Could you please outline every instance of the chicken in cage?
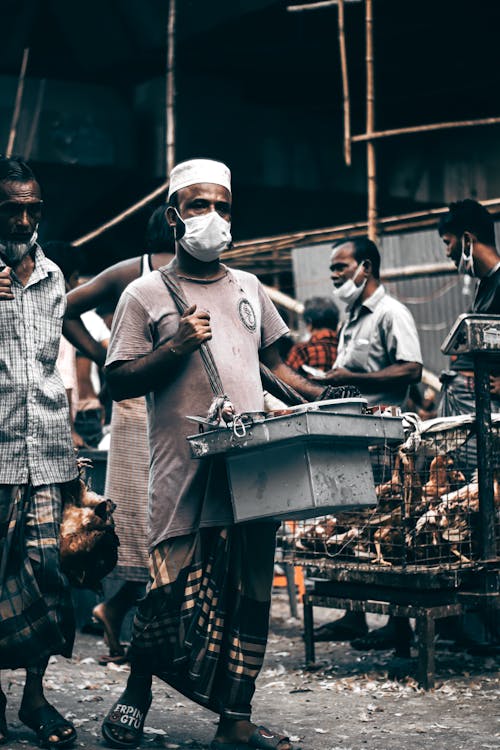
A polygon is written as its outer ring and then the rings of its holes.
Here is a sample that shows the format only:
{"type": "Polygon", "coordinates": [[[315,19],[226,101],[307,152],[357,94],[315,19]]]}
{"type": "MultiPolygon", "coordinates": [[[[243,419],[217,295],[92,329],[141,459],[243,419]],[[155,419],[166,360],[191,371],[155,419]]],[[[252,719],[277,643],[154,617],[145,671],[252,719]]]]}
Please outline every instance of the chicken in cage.
{"type": "MultiPolygon", "coordinates": [[[[327,568],[331,566],[382,566],[388,569],[414,569],[422,566],[469,567],[477,563],[479,555],[479,488],[476,468],[465,461],[463,448],[474,435],[473,419],[467,417],[430,420],[418,425],[418,437],[394,450],[386,447],[374,449],[371,453],[376,489],[377,504],[359,509],[345,509],[334,515],[312,520],[283,524],[281,538],[286,555],[298,564],[327,568]]],[[[496,541],[500,551],[500,456],[493,470],[496,541]]],[[[498,438],[498,422],[493,433],[498,438]]]]}

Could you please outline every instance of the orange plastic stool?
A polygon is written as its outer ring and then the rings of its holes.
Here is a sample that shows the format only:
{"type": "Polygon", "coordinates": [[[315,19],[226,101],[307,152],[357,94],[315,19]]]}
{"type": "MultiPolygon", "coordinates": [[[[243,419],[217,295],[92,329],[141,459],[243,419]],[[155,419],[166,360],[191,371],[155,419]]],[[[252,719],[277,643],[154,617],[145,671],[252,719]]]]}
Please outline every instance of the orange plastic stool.
{"type": "MultiPolygon", "coordinates": [[[[296,588],[296,592],[298,595],[300,601],[305,591],[305,587],[303,571],[302,567],[298,566],[294,566],[294,581],[296,588]]],[[[273,587],[287,587],[288,583],[287,575],[275,574],[273,581],[273,587]]],[[[291,565],[291,563],[278,563],[282,567],[285,565],[291,565]]]]}

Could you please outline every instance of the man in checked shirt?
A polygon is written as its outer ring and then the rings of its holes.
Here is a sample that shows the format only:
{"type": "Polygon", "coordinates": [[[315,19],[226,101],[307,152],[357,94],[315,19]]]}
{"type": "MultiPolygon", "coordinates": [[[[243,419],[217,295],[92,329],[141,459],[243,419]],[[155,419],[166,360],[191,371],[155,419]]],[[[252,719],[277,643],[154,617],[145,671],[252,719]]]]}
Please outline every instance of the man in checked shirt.
{"type": "MultiPolygon", "coordinates": [[[[26,681],[19,713],[20,720],[34,731],[41,746],[66,747],[74,742],[77,731],[44,697],[42,681],[50,655],[71,656],[74,635],[73,616],[69,585],[59,565],[59,536],[63,486],[78,475],[71,437],[68,406],[64,386],[55,365],[59,347],[65,303],[65,285],[61,270],[44,255],[36,240],[42,207],[41,190],[31,169],[20,159],[0,156],[0,571],[0,669],[26,669],[26,681]]],[[[0,686],[0,744],[7,742],[6,697],[0,686]]]]}
{"type": "Polygon", "coordinates": [[[303,318],[310,336],[308,340],[297,343],[292,347],[287,356],[286,362],[288,366],[306,376],[313,375],[319,376],[323,373],[331,370],[335,362],[337,355],[338,338],[337,331],[339,320],[339,311],[333,300],[322,297],[316,297],[305,300],[303,318]]]}

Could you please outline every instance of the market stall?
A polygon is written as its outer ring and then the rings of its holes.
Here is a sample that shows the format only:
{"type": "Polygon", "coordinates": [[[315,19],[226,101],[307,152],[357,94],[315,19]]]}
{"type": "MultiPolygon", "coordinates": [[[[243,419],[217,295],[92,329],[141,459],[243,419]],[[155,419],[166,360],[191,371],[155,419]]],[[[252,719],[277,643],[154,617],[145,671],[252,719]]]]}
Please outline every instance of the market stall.
{"type": "MultiPolygon", "coordinates": [[[[312,586],[304,595],[306,661],[314,663],[313,606],[319,606],[415,618],[417,627],[418,679],[422,687],[429,688],[434,685],[434,657],[435,619],[461,614],[471,609],[480,611],[487,631],[493,632],[497,626],[499,601],[500,503],[500,415],[491,415],[489,391],[489,373],[498,363],[500,348],[500,320],[485,316],[461,316],[442,347],[445,353],[471,352],[476,362],[476,415],[433,420],[422,423],[412,414],[406,417],[406,439],[397,448],[372,448],[372,462],[376,484],[377,503],[360,511],[350,509],[310,522],[284,526],[282,542],[286,559],[306,567],[312,586]],[[473,456],[477,450],[477,462],[471,465],[469,448],[473,442],[473,456]]],[[[410,656],[406,629],[395,647],[397,656],[410,656]]]]}
{"type": "MultiPolygon", "coordinates": [[[[279,540],[285,562],[305,567],[310,585],[303,596],[306,662],[315,662],[313,608],[318,606],[391,615],[416,619],[419,684],[428,689],[434,685],[435,620],[473,610],[481,612],[486,631],[495,629],[499,606],[500,520],[500,415],[491,415],[488,372],[497,364],[500,351],[500,319],[462,315],[444,345],[445,352],[471,351],[477,364],[476,390],[478,421],[473,414],[421,422],[416,415],[394,416],[391,412],[373,413],[359,397],[296,406],[276,412],[240,415],[231,425],[215,428],[202,423],[200,433],[189,438],[193,458],[225,456],[236,522],[273,518],[282,521],[279,540]],[[471,464],[469,447],[475,443],[479,459],[471,464]]],[[[396,654],[408,658],[411,652],[406,629],[396,641],[396,654]]]]}

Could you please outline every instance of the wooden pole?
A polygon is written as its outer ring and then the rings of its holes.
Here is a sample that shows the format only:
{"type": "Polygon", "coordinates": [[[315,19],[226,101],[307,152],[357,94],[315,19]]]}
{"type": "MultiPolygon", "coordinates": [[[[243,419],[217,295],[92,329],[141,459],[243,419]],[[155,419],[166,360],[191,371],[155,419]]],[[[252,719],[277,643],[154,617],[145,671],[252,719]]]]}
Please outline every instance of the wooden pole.
{"type": "Polygon", "coordinates": [[[75,240],[71,243],[73,247],[78,247],[87,243],[118,224],[132,215],[147,205],[156,198],[167,192],[169,183],[168,179],[156,189],[134,204],[104,224],[92,231],[75,240]]]}
{"type": "MultiPolygon", "coordinates": [[[[283,251],[300,245],[321,243],[344,237],[359,236],[366,233],[368,224],[364,221],[317,229],[306,230],[299,232],[268,236],[251,240],[241,240],[235,243],[233,248],[225,254],[226,258],[240,257],[245,254],[254,255],[272,251],[277,246],[283,251]]],[[[418,228],[436,224],[436,219],[449,210],[446,206],[422,211],[395,215],[379,218],[378,223],[385,228],[386,233],[418,228]]],[[[496,212],[500,211],[500,198],[496,198],[482,201],[482,205],[491,208],[496,212]]]]}
{"type": "Polygon", "coordinates": [[[16,137],[18,123],[21,109],[25,78],[29,55],[29,48],[24,48],[23,55],[18,81],[14,108],[11,123],[7,147],[6,150],[6,156],[11,157],[16,137]]]}
{"type": "MultiPolygon", "coordinates": [[[[373,0],[366,0],[365,10],[366,60],[366,133],[370,135],[375,131],[375,98],[373,44],[373,0]]],[[[376,241],[377,231],[377,190],[375,145],[368,139],[366,152],[367,164],[367,186],[368,214],[367,218],[368,230],[368,236],[371,240],[376,241]]]]}
{"type": "Polygon", "coordinates": [[[338,29],[341,69],[342,75],[343,103],[344,129],[344,158],[347,166],[351,166],[351,137],[350,114],[350,100],[348,76],[345,30],[344,0],[338,0],[338,29]]]}
{"type": "Polygon", "coordinates": [[[175,34],[176,12],[176,0],[169,0],[168,24],[167,33],[167,64],[166,87],[166,178],[168,178],[172,169],[175,165],[175,34]]]}
{"type": "MultiPolygon", "coordinates": [[[[273,255],[274,249],[279,249],[279,271],[285,272],[290,270],[290,253],[295,248],[365,235],[368,229],[365,221],[332,227],[251,240],[239,241],[225,255],[226,262],[237,263],[241,268],[256,269],[265,269],[266,273],[272,274],[275,270],[276,261],[273,255]]],[[[436,218],[448,210],[445,206],[438,209],[431,209],[426,212],[417,212],[396,216],[380,217],[377,224],[384,227],[384,235],[430,227],[436,229],[436,218]]],[[[418,278],[420,274],[435,276],[445,276],[455,274],[457,269],[450,263],[435,263],[411,269],[404,278],[418,278]]],[[[500,213],[500,198],[483,201],[484,206],[493,209],[495,213],[500,213]]],[[[402,278],[399,271],[398,278],[402,278]]],[[[398,280],[394,277],[389,280],[398,280]]]]}
{"type": "MultiPolygon", "coordinates": [[[[293,5],[287,6],[287,11],[292,12],[298,12],[321,9],[332,7],[339,4],[339,0],[320,0],[320,1],[307,4],[303,4],[293,5]]],[[[349,2],[355,2],[360,0],[346,0],[349,2]]]]}
{"type": "Polygon", "coordinates": [[[45,93],[46,83],[46,79],[42,79],[38,88],[37,98],[31,124],[30,130],[24,151],[24,158],[27,162],[31,155],[35,136],[37,131],[45,93]]]}
{"type": "MultiPolygon", "coordinates": [[[[359,236],[367,232],[367,224],[363,221],[323,228],[270,236],[236,242],[233,248],[225,254],[224,258],[235,258],[242,257],[246,254],[254,256],[267,252],[272,252],[277,248],[283,250],[309,243],[315,244],[349,236],[359,236]]],[[[385,232],[403,231],[436,224],[437,217],[448,212],[447,206],[421,211],[378,218],[378,224],[385,227],[385,232]]],[[[98,228],[71,243],[75,246],[82,245],[121,222],[163,193],[167,192],[168,186],[168,180],[151,193],[132,206],[98,228]]],[[[482,205],[500,213],[500,197],[481,201],[482,205]]]]}
{"type": "Polygon", "coordinates": [[[500,117],[491,117],[474,120],[455,121],[423,125],[375,132],[356,135],[352,137],[352,142],[366,142],[389,137],[450,129],[459,128],[500,124],[500,117]]]}
{"type": "Polygon", "coordinates": [[[427,263],[419,265],[412,265],[404,267],[381,270],[380,277],[382,281],[399,281],[423,278],[429,276],[440,276],[457,275],[457,267],[452,263],[444,262],[442,263],[427,263]]]}

